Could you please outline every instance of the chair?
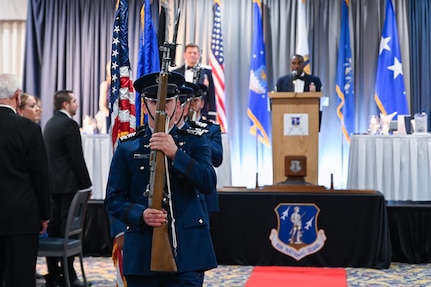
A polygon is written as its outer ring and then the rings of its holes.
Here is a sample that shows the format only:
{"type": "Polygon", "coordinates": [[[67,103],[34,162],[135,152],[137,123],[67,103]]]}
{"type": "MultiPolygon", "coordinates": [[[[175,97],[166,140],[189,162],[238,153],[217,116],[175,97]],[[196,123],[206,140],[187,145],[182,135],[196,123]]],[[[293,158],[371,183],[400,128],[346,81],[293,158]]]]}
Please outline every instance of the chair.
{"type": "Polygon", "coordinates": [[[75,255],[79,255],[80,263],[84,285],[88,287],[85,275],[83,263],[82,241],[83,227],[87,205],[91,192],[91,188],[86,188],[88,189],[81,190],[76,193],[71,203],[68,214],[64,238],[57,238],[51,237],[43,238],[39,238],[38,257],[62,257],[63,263],[66,286],[70,287],[70,281],[68,269],[68,262],[67,258],[75,255]]]}

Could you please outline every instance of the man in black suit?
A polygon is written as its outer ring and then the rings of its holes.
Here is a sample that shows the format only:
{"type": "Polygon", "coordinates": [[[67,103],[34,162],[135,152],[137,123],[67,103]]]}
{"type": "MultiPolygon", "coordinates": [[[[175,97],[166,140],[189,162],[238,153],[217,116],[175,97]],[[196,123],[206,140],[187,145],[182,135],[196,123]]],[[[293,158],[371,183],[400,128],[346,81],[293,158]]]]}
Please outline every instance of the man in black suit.
{"type": "Polygon", "coordinates": [[[50,213],[49,198],[49,185],[47,157],[40,126],[28,119],[17,115],[16,111],[20,104],[21,91],[19,81],[16,76],[9,74],[0,74],[0,81],[0,201],[2,205],[0,213],[0,286],[36,286],[35,273],[38,245],[38,236],[46,230],[50,213]]]}
{"type": "Polygon", "coordinates": [[[201,114],[207,119],[216,120],[216,106],[215,91],[212,73],[210,66],[205,66],[200,64],[200,60],[201,56],[199,45],[192,43],[185,45],[185,49],[183,57],[185,61],[184,65],[173,71],[180,73],[185,77],[185,81],[187,82],[204,84],[208,88],[207,93],[205,105],[202,109],[201,114]]]}
{"type": "Polygon", "coordinates": [[[296,54],[291,57],[291,73],[279,78],[277,82],[276,87],[278,92],[309,92],[315,91],[320,92],[322,87],[321,79],[316,76],[308,74],[304,72],[304,58],[300,55],[296,54]]]}
{"type": "MultiPolygon", "coordinates": [[[[69,208],[75,193],[79,190],[87,188],[92,185],[84,157],[82,147],[81,136],[79,126],[72,118],[76,113],[78,106],[77,100],[72,91],[64,90],[59,90],[54,96],[54,102],[55,114],[47,123],[44,130],[44,137],[48,155],[48,159],[51,171],[50,175],[52,219],[48,228],[48,234],[52,237],[64,237],[67,216],[69,208]]],[[[59,258],[47,257],[48,275],[45,276],[47,286],[57,286],[62,283],[61,280],[62,268],[57,264],[61,261],[59,258]]],[[[73,286],[83,286],[83,282],[79,280],[73,267],[73,257],[70,257],[68,262],[70,279],[73,286]]]]}

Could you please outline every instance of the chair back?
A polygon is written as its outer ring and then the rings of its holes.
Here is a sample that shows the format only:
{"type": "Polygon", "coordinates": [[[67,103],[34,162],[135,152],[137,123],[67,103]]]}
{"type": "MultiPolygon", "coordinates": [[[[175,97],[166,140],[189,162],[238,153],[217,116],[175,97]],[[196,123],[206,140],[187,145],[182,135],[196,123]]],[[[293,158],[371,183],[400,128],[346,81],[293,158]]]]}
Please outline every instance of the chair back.
{"type": "Polygon", "coordinates": [[[88,188],[83,190],[79,190],[75,195],[72,201],[70,206],[66,224],[65,234],[64,239],[70,239],[71,236],[78,235],[80,240],[82,240],[82,236],[86,210],[88,202],[91,192],[92,188],[88,188]]]}

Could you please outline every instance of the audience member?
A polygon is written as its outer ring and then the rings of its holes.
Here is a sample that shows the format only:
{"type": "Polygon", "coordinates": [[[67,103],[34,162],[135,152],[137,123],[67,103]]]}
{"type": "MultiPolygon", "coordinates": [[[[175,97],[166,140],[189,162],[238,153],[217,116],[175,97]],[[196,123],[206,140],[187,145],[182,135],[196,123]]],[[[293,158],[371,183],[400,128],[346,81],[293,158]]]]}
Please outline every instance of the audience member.
{"type": "Polygon", "coordinates": [[[37,99],[35,96],[25,93],[24,92],[21,96],[21,102],[18,109],[18,113],[22,116],[31,120],[36,123],[39,123],[41,119],[41,109],[39,105],[38,104],[37,99]]]}
{"type": "Polygon", "coordinates": [[[144,96],[144,108],[148,116],[148,122],[142,129],[121,139],[112,159],[105,201],[106,212],[127,225],[124,237],[123,271],[129,287],[146,286],[202,286],[204,271],[216,267],[217,264],[209,230],[208,219],[205,203],[198,190],[204,193],[209,193],[216,184],[216,176],[211,163],[210,147],[199,135],[180,130],[174,125],[174,114],[179,105],[177,98],[177,87],[184,83],[184,77],[174,72],[169,77],[168,96],[166,102],[166,113],[169,121],[167,132],[153,133],[156,114],[157,82],[158,72],[140,77],[134,84],[136,90],[144,96]],[[168,184],[166,191],[169,195],[163,205],[163,210],[152,209],[145,192],[150,181],[150,153],[154,150],[162,151],[167,158],[168,184]],[[170,272],[150,271],[151,256],[153,227],[159,227],[168,223],[175,261],[178,272],[170,272]]]}
{"type": "Polygon", "coordinates": [[[48,166],[46,151],[40,126],[29,120],[16,114],[20,104],[21,94],[20,85],[17,77],[11,74],[0,74],[0,182],[0,201],[2,205],[0,212],[0,286],[16,287],[29,286],[36,286],[35,274],[38,245],[38,236],[47,229],[50,212],[48,166]]]}
{"type": "MultiPolygon", "coordinates": [[[[60,90],[54,94],[54,104],[55,114],[47,123],[44,130],[44,138],[47,150],[50,169],[54,172],[50,172],[52,214],[52,218],[48,228],[48,236],[53,237],[64,237],[67,216],[69,208],[73,198],[77,191],[91,186],[91,182],[83,154],[80,130],[78,124],[72,118],[75,114],[78,108],[77,100],[72,91],[66,90],[60,90]]],[[[59,266],[60,258],[47,257],[48,274],[46,276],[46,286],[56,286],[62,284],[62,275],[63,267],[59,266]]],[[[73,266],[74,257],[70,257],[68,263],[70,280],[72,286],[83,286],[83,282],[79,280],[73,266]]]]}

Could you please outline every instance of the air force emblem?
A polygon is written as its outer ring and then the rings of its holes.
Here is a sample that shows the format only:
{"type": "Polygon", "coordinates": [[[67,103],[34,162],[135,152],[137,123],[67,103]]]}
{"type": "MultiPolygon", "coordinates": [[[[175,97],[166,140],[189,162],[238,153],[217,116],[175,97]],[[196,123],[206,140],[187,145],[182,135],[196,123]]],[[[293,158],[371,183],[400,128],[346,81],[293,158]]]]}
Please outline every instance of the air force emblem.
{"type": "Polygon", "coordinates": [[[301,113],[289,114],[287,113],[283,115],[283,121],[284,125],[283,130],[283,134],[286,136],[305,136],[309,135],[309,119],[308,114],[299,114],[301,113]]]}
{"type": "Polygon", "coordinates": [[[301,124],[301,120],[299,119],[302,119],[298,116],[292,116],[291,118],[291,122],[292,126],[299,126],[301,124]]]}
{"type": "Polygon", "coordinates": [[[302,168],[300,164],[300,161],[298,160],[292,160],[291,162],[291,166],[289,168],[292,172],[296,173],[302,170],[302,168]]]}
{"type": "Polygon", "coordinates": [[[317,224],[317,220],[320,210],[315,204],[297,203],[281,203],[274,209],[276,213],[278,221],[278,229],[271,229],[270,239],[272,246],[277,250],[282,253],[292,257],[298,261],[306,256],[318,252],[324,245],[326,238],[324,230],[318,230],[317,224]]]}

